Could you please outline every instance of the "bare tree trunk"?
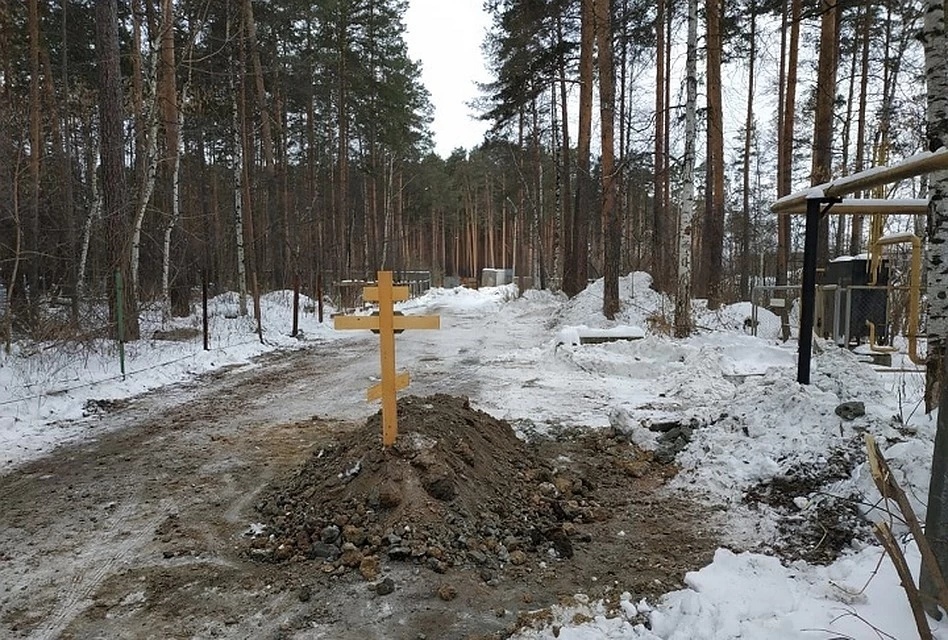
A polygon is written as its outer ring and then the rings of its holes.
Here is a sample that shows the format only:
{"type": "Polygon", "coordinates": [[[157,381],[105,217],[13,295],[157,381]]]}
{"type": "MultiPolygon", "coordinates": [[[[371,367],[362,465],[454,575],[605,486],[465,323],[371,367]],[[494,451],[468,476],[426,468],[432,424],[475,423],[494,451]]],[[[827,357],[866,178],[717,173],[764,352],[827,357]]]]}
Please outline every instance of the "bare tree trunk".
{"type": "MultiPolygon", "coordinates": [[[[571,265],[569,260],[570,248],[573,241],[570,221],[571,217],[570,212],[573,205],[571,170],[571,146],[569,128],[569,116],[567,86],[567,65],[564,46],[559,59],[559,100],[561,133],[562,137],[560,147],[562,156],[561,163],[561,216],[562,220],[560,238],[563,255],[561,289],[565,286],[564,282],[568,279],[566,271],[573,271],[579,266],[575,262],[571,265]]],[[[557,16],[558,40],[562,43],[565,37],[563,32],[562,17],[557,16]]],[[[575,282],[577,278],[576,273],[570,273],[569,277],[575,282]]]]}
{"type": "MultiPolygon", "coordinates": [[[[128,231],[126,218],[127,202],[125,192],[125,169],[123,159],[123,120],[117,0],[98,0],[96,4],[96,46],[100,91],[100,124],[103,206],[112,271],[120,273],[126,283],[130,274],[128,231]]],[[[113,277],[108,277],[110,296],[110,317],[113,321],[118,317],[117,304],[124,306],[125,336],[127,340],[137,340],[139,336],[137,302],[131,294],[131,287],[126,285],[124,298],[117,301],[115,283],[113,277]]]]}
{"type": "Polygon", "coordinates": [[[90,121],[86,126],[89,132],[86,145],[87,149],[86,170],[88,177],[90,194],[92,203],[86,215],[81,238],[77,282],[78,294],[80,298],[84,295],[89,252],[93,226],[101,219],[103,206],[101,194],[98,184],[96,156],[93,149],[92,140],[92,125],[90,121]]]}
{"type": "Polygon", "coordinates": [[[130,264],[131,279],[129,287],[135,300],[139,301],[140,285],[139,277],[142,227],[147,210],[153,194],[157,177],[158,155],[158,137],[159,111],[157,85],[157,49],[152,45],[149,52],[147,84],[145,90],[147,132],[145,142],[145,157],[135,219],[133,223],[130,264]]]}
{"type": "MultiPolygon", "coordinates": [[[[854,171],[858,173],[865,168],[866,144],[866,122],[868,95],[870,31],[874,11],[872,2],[868,2],[862,17],[862,22],[859,26],[861,42],[860,77],[860,90],[857,120],[856,154],[854,171]]],[[[849,250],[851,255],[857,255],[862,247],[863,219],[861,215],[853,215],[849,250]]]]}
{"type": "MultiPolygon", "coordinates": [[[[171,164],[169,173],[171,186],[170,203],[171,211],[165,222],[163,230],[161,278],[161,303],[163,315],[167,320],[171,315],[170,276],[170,259],[172,231],[177,224],[180,216],[180,169],[183,140],[183,112],[178,103],[175,62],[173,9],[173,0],[161,0],[161,20],[158,87],[159,102],[162,124],[165,134],[165,153],[170,156],[171,164]]],[[[187,87],[182,97],[182,104],[186,98],[187,87]]]]}
{"type": "Polygon", "coordinates": [[[615,181],[616,177],[614,128],[615,112],[614,67],[613,62],[611,16],[611,0],[595,0],[595,19],[600,88],[602,198],[601,207],[601,217],[605,226],[603,309],[603,315],[611,321],[619,311],[619,279],[621,244],[621,221],[615,202],[616,196],[615,181]]]}
{"type": "MultiPolygon", "coordinates": [[[[792,188],[792,180],[796,91],[799,50],[799,39],[802,8],[802,0],[789,0],[789,37],[786,54],[786,79],[782,109],[782,124],[778,157],[778,197],[789,194],[792,188]]],[[[778,232],[777,269],[776,281],[778,286],[786,285],[789,265],[790,249],[790,218],[784,214],[778,217],[778,232]]]]}
{"type": "MultiPolygon", "coordinates": [[[[243,0],[243,7],[247,36],[247,40],[254,79],[254,95],[260,116],[260,140],[263,153],[265,182],[264,188],[261,192],[262,199],[260,209],[269,226],[276,217],[279,221],[279,216],[274,216],[271,209],[276,200],[276,168],[272,128],[272,119],[266,96],[265,79],[257,39],[256,24],[251,0],[243,0]]],[[[288,285],[286,277],[286,247],[283,240],[285,230],[281,229],[273,233],[273,239],[270,249],[272,256],[272,263],[268,263],[274,269],[274,284],[281,287],[288,285]]],[[[259,264],[265,261],[258,250],[257,267],[258,273],[263,267],[259,264]]],[[[279,228],[283,226],[283,221],[273,225],[279,228]]],[[[266,231],[260,230],[261,235],[267,236],[266,231]]]]}
{"type": "MultiPolygon", "coordinates": [[[[244,166],[242,135],[239,100],[239,95],[236,89],[237,81],[244,82],[240,77],[241,71],[231,56],[231,62],[233,69],[233,73],[229,75],[231,93],[233,97],[232,109],[233,129],[233,157],[235,233],[237,266],[237,283],[239,298],[239,316],[247,316],[247,288],[243,200],[244,194],[244,166]]],[[[228,21],[228,41],[230,38],[230,25],[228,21]]]]}
{"type": "Polygon", "coordinates": [[[722,36],[721,29],[722,0],[707,0],[706,8],[707,32],[707,111],[708,125],[707,140],[708,156],[707,160],[709,192],[706,196],[709,207],[703,223],[704,230],[702,240],[702,290],[707,299],[708,308],[716,309],[720,306],[722,294],[721,289],[724,231],[724,143],[721,89],[722,36]]]}
{"type": "Polygon", "coordinates": [[[18,145],[16,158],[14,163],[11,190],[11,212],[14,229],[14,240],[13,263],[7,289],[7,308],[5,314],[0,319],[3,323],[2,328],[5,351],[9,356],[11,352],[13,315],[12,300],[15,294],[22,254],[22,222],[19,203],[19,190],[20,158],[21,150],[18,145]]]}
{"type": "Polygon", "coordinates": [[[686,95],[685,144],[681,214],[679,220],[678,268],[674,326],[676,338],[687,337],[692,332],[691,304],[692,250],[692,221],[694,209],[694,174],[697,119],[696,109],[697,95],[697,0],[688,0],[688,29],[686,63],[686,95]]]}
{"type": "Polygon", "coordinates": [[[750,251],[752,230],[750,205],[751,187],[750,183],[751,145],[755,132],[754,103],[756,76],[755,72],[756,60],[756,12],[752,10],[750,15],[748,65],[748,87],[745,123],[744,158],[742,172],[742,225],[739,291],[740,299],[749,301],[750,297],[749,277],[752,268],[750,251]]]}
{"type": "Polygon", "coordinates": [[[588,231],[589,225],[588,218],[589,200],[591,193],[590,156],[594,60],[593,53],[595,36],[594,29],[593,0],[581,0],[582,11],[581,20],[580,53],[580,94],[576,170],[576,190],[570,229],[568,233],[570,239],[566,261],[569,265],[571,280],[567,282],[564,273],[563,291],[569,296],[574,296],[585,288],[588,277],[587,261],[588,231]]]}
{"type": "MultiPolygon", "coordinates": [[[[926,257],[928,313],[928,354],[926,366],[926,411],[931,411],[937,403],[939,411],[928,499],[925,534],[934,552],[943,575],[948,575],[948,387],[944,380],[948,363],[946,356],[948,337],[948,170],[931,173],[929,188],[928,243],[926,257]]],[[[927,85],[927,128],[928,148],[932,151],[948,146],[948,44],[946,40],[944,3],[940,0],[927,0],[925,8],[924,26],[921,36],[925,52],[925,70],[927,85]]],[[[938,620],[941,616],[936,597],[938,586],[930,573],[923,565],[920,581],[920,591],[929,597],[924,599],[926,611],[938,620]]]]}
{"type": "Polygon", "coordinates": [[[665,292],[669,289],[668,276],[668,267],[669,257],[665,251],[665,237],[668,233],[668,219],[669,213],[665,205],[664,193],[665,171],[666,166],[664,152],[667,136],[667,127],[665,117],[665,87],[668,82],[665,69],[665,0],[657,0],[655,28],[656,36],[655,142],[654,149],[653,196],[653,240],[652,244],[653,258],[653,277],[658,289],[665,292]]]}
{"type": "Polygon", "coordinates": [[[40,244],[40,174],[42,141],[40,91],[40,49],[39,10],[37,0],[28,0],[28,17],[30,41],[30,85],[29,89],[30,103],[30,160],[29,164],[30,180],[30,217],[29,248],[30,254],[28,279],[30,288],[29,295],[38,296],[40,288],[40,258],[42,251],[40,244]]]}
{"type": "MultiPolygon", "coordinates": [[[[832,164],[832,155],[833,117],[836,92],[837,37],[836,28],[838,6],[834,0],[821,0],[819,5],[822,13],[816,96],[816,106],[814,118],[813,150],[810,181],[813,186],[827,181],[831,178],[832,164]]],[[[817,251],[817,262],[818,268],[829,260],[829,220],[825,217],[820,221],[817,251]]]]}

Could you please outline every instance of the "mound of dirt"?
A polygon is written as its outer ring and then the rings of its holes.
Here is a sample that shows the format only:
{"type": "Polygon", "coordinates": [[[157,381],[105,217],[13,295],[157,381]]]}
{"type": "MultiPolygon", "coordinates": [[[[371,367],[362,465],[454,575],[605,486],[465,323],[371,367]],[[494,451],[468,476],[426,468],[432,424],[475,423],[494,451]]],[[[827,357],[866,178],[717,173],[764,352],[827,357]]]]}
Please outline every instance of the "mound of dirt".
{"type": "Polygon", "coordinates": [[[393,448],[381,448],[381,414],[370,417],[363,427],[341,439],[336,447],[318,452],[285,484],[256,505],[264,520],[263,534],[250,541],[250,556],[273,561],[322,559],[324,572],[341,573],[357,568],[368,581],[377,578],[380,560],[408,560],[442,573],[452,566],[479,567],[488,582],[493,571],[508,565],[523,565],[531,552],[566,558],[573,556],[573,539],[582,539],[575,526],[604,516],[602,508],[590,498],[591,482],[574,471],[555,469],[542,461],[530,445],[517,438],[509,424],[472,408],[466,398],[438,395],[422,398],[409,396],[398,401],[398,438],[393,448]]]}

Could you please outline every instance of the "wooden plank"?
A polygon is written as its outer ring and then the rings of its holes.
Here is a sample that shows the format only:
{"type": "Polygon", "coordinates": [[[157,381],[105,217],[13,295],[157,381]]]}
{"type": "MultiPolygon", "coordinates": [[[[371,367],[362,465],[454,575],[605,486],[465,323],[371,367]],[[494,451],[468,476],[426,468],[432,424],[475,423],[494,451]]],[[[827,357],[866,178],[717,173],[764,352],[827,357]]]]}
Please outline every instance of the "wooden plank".
{"type": "MultiPolygon", "coordinates": [[[[401,286],[393,286],[391,299],[394,301],[400,301],[407,300],[410,295],[410,291],[409,287],[400,285],[401,286]]],[[[368,301],[379,301],[379,287],[375,286],[366,286],[363,290],[363,300],[368,301]]]]}
{"type": "Polygon", "coordinates": [[[381,371],[381,389],[383,440],[383,447],[389,447],[394,445],[397,437],[397,420],[395,355],[394,314],[392,292],[392,273],[388,271],[379,271],[378,275],[379,313],[379,324],[381,371]]]}
{"type": "Polygon", "coordinates": [[[893,477],[887,461],[878,446],[873,436],[868,433],[865,437],[870,473],[877,488],[884,499],[891,499],[896,503],[902,513],[904,521],[915,539],[922,557],[923,562],[936,587],[938,604],[943,608],[948,609],[948,586],[941,571],[936,557],[924,533],[921,525],[907,496],[893,477]]]}
{"type": "Polygon", "coordinates": [[[414,329],[440,329],[440,316],[394,316],[393,322],[393,326],[395,330],[414,329]]]}
{"type": "Polygon", "coordinates": [[[882,544],[891,559],[905,591],[910,605],[919,635],[920,640],[933,640],[932,634],[922,602],[906,559],[887,524],[888,523],[876,523],[874,531],[877,538],[882,544]]]}
{"type": "MultiPolygon", "coordinates": [[[[383,390],[383,385],[379,383],[369,388],[367,392],[367,401],[371,402],[379,400],[382,398],[383,390]]],[[[410,376],[408,372],[401,372],[396,375],[395,382],[395,389],[400,390],[406,388],[410,382],[410,376]]]]}
{"type": "Polygon", "coordinates": [[[339,330],[356,330],[361,329],[365,330],[378,329],[380,325],[380,321],[378,316],[336,316],[334,319],[334,329],[339,330]]]}

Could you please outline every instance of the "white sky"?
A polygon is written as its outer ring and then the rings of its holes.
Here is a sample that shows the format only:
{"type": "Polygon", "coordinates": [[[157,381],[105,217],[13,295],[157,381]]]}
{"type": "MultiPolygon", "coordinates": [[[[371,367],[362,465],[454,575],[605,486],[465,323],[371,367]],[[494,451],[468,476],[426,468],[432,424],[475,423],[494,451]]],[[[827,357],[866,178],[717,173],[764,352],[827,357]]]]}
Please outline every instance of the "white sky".
{"type": "Polygon", "coordinates": [[[445,158],[457,147],[471,148],[480,143],[487,128],[487,123],[474,119],[468,103],[478,96],[476,82],[485,82],[490,79],[483,62],[481,46],[490,18],[483,9],[483,0],[410,0],[405,19],[407,27],[406,39],[410,57],[422,63],[422,80],[429,91],[435,109],[432,127],[436,152],[445,158]]]}

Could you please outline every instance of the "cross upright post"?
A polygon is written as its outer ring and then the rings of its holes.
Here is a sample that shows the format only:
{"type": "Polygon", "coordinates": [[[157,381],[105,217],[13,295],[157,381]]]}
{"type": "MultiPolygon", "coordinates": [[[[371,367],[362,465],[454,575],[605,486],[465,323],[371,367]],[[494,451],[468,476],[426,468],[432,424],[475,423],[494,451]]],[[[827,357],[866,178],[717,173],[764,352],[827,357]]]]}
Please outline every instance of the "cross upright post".
{"type": "Polygon", "coordinates": [[[388,271],[378,272],[379,335],[380,339],[380,361],[381,369],[383,446],[390,446],[394,444],[397,434],[396,381],[395,353],[394,316],[393,283],[392,272],[388,271]]]}
{"type": "Polygon", "coordinates": [[[406,286],[393,286],[392,271],[379,271],[377,286],[364,287],[363,300],[379,302],[378,314],[374,316],[339,316],[334,319],[334,328],[338,330],[355,329],[368,329],[380,335],[380,355],[381,381],[367,390],[367,401],[382,400],[383,447],[393,446],[397,437],[397,391],[408,386],[410,379],[408,372],[396,373],[395,358],[395,333],[408,329],[440,329],[440,316],[410,316],[396,315],[393,302],[408,299],[410,289],[406,286]]]}

